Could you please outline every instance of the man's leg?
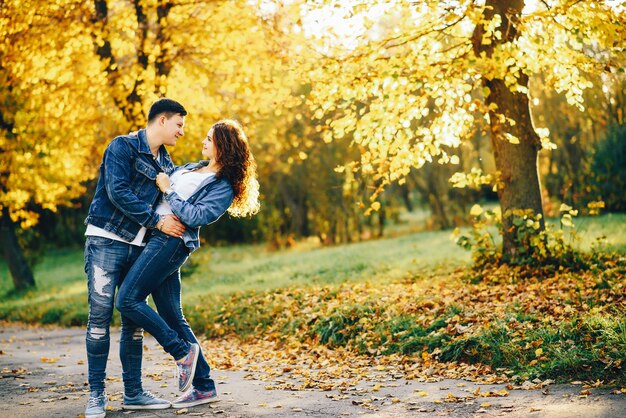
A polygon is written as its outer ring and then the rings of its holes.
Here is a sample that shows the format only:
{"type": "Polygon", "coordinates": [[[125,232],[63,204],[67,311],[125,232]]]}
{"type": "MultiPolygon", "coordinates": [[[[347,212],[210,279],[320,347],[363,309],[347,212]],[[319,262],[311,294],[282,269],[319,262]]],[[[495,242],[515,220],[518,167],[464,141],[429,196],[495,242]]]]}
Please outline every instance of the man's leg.
{"type": "MultiPolygon", "coordinates": [[[[143,393],[142,381],[141,377],[142,373],[143,333],[144,330],[130,319],[121,314],[121,331],[119,357],[122,365],[122,376],[124,384],[124,392],[126,396],[133,397],[143,393]]],[[[127,273],[142,252],[143,247],[134,246],[130,246],[129,257],[118,282],[118,287],[121,285],[127,273]]]]}
{"type": "Polygon", "coordinates": [[[110,346],[110,334],[109,329],[113,311],[115,289],[121,273],[126,265],[130,245],[102,237],[87,237],[85,245],[85,270],[88,282],[88,293],[89,313],[86,337],[86,346],[88,362],[88,378],[91,394],[85,416],[103,416],[106,405],[105,386],[106,368],[110,346]]]}

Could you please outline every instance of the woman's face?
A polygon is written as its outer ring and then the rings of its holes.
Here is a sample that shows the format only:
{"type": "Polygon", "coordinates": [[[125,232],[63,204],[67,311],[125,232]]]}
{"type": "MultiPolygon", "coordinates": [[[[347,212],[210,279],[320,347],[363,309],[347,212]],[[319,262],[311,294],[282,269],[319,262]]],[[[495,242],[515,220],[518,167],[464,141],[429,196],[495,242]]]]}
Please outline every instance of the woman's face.
{"type": "Polygon", "coordinates": [[[213,141],[213,128],[211,128],[208,133],[206,137],[202,142],[203,145],[202,154],[205,158],[211,160],[215,159],[216,155],[216,150],[215,145],[213,141]]]}

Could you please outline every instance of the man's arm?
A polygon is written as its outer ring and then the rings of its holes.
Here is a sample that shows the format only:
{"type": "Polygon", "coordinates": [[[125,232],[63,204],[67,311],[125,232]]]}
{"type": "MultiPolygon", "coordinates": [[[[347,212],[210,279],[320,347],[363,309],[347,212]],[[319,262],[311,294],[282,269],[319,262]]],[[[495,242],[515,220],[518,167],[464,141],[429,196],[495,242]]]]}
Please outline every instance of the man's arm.
{"type": "MultiPolygon", "coordinates": [[[[139,224],[148,228],[156,228],[161,218],[153,209],[150,204],[138,198],[136,194],[132,192],[130,185],[131,173],[135,169],[131,164],[131,152],[127,143],[123,139],[119,138],[111,142],[105,153],[104,162],[105,188],[112,203],[128,217],[139,224]]],[[[180,222],[170,216],[166,221],[167,226],[161,225],[164,232],[174,236],[180,236],[184,231],[184,227],[180,222]]]]}

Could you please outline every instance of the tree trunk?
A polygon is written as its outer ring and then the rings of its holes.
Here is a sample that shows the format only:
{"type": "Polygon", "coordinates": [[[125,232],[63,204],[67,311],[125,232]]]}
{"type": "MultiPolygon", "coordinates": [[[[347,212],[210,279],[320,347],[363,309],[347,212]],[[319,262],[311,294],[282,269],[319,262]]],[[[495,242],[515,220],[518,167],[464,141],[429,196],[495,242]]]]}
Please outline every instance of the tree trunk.
{"type": "MultiPolygon", "coordinates": [[[[511,92],[502,79],[491,79],[483,78],[483,85],[490,90],[485,99],[488,105],[493,103],[497,105],[497,111],[490,111],[491,136],[498,178],[498,195],[503,216],[503,255],[506,260],[515,260],[520,243],[515,240],[516,232],[513,221],[512,210],[532,210],[535,216],[541,214],[541,227],[537,232],[544,229],[541,193],[538,171],[538,152],[541,147],[539,138],[533,127],[530,112],[528,95],[520,92],[511,92]],[[499,114],[516,121],[514,126],[500,120],[499,114]],[[519,144],[511,143],[506,137],[507,133],[518,138],[519,144]]],[[[495,14],[500,15],[502,23],[498,29],[501,33],[501,40],[492,35],[490,44],[482,45],[484,30],[482,23],[476,26],[473,35],[473,45],[475,53],[478,57],[484,51],[489,57],[497,45],[515,41],[518,36],[516,25],[524,5],[524,0],[514,0],[506,2],[494,0],[487,0],[484,11],[485,20],[492,20],[495,14]]],[[[518,78],[518,85],[528,87],[528,76],[524,75],[518,78]]]]}
{"type": "Polygon", "coordinates": [[[414,208],[413,204],[410,198],[410,190],[408,184],[408,182],[405,182],[405,183],[399,186],[400,190],[401,197],[406,208],[408,212],[413,212],[414,208]]]}
{"type": "Polygon", "coordinates": [[[1,233],[3,246],[6,260],[12,277],[15,289],[19,291],[35,287],[35,281],[31,270],[26,260],[21,247],[19,245],[15,231],[15,225],[11,218],[7,207],[4,207],[2,211],[1,233]]]}
{"type": "Polygon", "coordinates": [[[428,204],[431,214],[431,218],[432,226],[436,229],[447,229],[452,226],[451,217],[448,212],[450,207],[449,202],[447,179],[450,175],[445,172],[445,180],[441,182],[443,172],[440,170],[443,166],[438,167],[432,163],[431,166],[427,166],[423,167],[419,174],[415,173],[412,177],[415,187],[421,195],[423,201],[428,204]]]}

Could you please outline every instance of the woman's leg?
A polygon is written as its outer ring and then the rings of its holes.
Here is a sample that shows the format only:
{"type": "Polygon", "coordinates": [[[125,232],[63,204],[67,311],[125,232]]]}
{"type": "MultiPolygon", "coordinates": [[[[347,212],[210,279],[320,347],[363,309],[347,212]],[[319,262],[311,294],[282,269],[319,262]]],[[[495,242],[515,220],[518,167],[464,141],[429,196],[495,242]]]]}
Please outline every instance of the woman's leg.
{"type": "MultiPolygon", "coordinates": [[[[178,270],[168,277],[152,294],[156,306],[158,311],[161,316],[173,330],[175,330],[180,338],[199,345],[198,341],[184,316],[181,303],[181,290],[180,271],[178,270]]],[[[210,377],[210,368],[201,350],[200,352],[195,371],[195,376],[193,380],[193,387],[203,392],[215,389],[215,382],[210,377]]]]}
{"type": "Polygon", "coordinates": [[[154,336],[167,352],[177,360],[186,356],[191,348],[190,343],[180,338],[175,330],[169,327],[160,315],[149,306],[146,301],[148,295],[157,289],[172,273],[176,272],[188,256],[188,251],[184,243],[181,239],[168,236],[157,232],[150,239],[142,252],[124,278],[116,299],[116,308],[125,316],[154,336]]]}

